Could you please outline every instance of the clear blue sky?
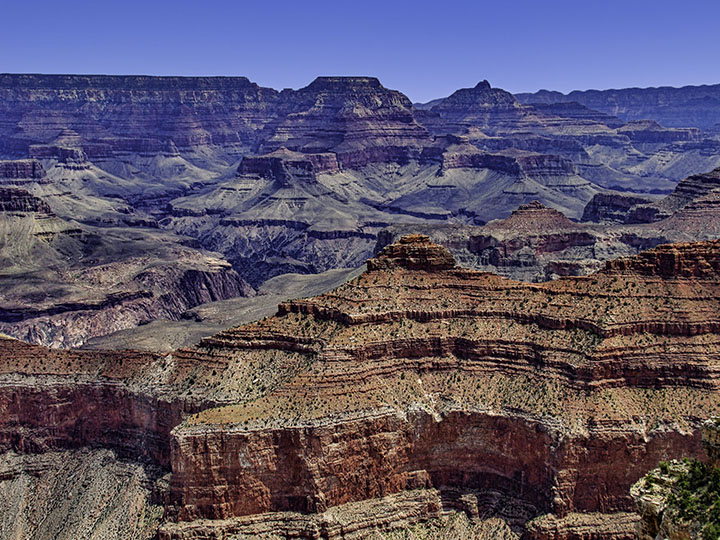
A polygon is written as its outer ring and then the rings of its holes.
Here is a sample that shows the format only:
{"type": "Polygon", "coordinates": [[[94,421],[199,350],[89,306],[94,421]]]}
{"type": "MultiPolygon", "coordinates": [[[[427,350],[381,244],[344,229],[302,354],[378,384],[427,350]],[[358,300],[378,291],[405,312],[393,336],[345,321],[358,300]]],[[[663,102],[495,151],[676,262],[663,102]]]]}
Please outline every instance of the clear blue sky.
{"type": "Polygon", "coordinates": [[[387,0],[330,1],[150,0],[93,0],[1,0],[0,72],[210,75],[244,75],[263,86],[296,88],[307,85],[316,75],[375,75],[388,87],[401,90],[415,101],[427,101],[487,78],[495,86],[516,92],[546,88],[567,91],[575,89],[720,83],[720,0],[577,0],[402,2],[387,0]]]}

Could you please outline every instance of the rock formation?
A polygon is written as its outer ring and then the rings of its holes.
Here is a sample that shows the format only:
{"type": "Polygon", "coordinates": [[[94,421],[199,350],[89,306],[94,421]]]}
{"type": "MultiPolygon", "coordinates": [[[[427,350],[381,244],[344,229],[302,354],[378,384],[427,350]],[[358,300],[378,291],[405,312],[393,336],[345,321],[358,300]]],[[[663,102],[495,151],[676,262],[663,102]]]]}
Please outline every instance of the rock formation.
{"type": "MultiPolygon", "coordinates": [[[[693,237],[701,222],[707,223],[715,209],[710,199],[674,218],[679,205],[656,202],[653,194],[670,192],[678,179],[720,164],[715,135],[684,127],[668,128],[650,121],[629,121],[574,103],[527,104],[484,81],[425,107],[414,107],[403,93],[386,88],[374,77],[320,77],[302,89],[278,91],[261,87],[242,77],[192,77],[9,75],[0,75],[0,186],[28,193],[2,191],[5,204],[7,243],[53,270],[41,276],[37,267],[17,265],[1,306],[14,318],[0,323],[5,332],[49,345],[78,345],[101,332],[119,331],[161,316],[174,321],[197,302],[251,292],[267,280],[288,272],[308,274],[361,266],[373,253],[380,231],[389,227],[473,226],[508,217],[512,211],[535,200],[578,220],[589,202],[586,218],[634,223],[673,218],[652,230],[613,231],[609,236],[592,225],[523,241],[518,234],[498,229],[466,249],[461,262],[532,281],[595,271],[604,259],[633,253],[663,241],[713,238],[712,233],[693,237]],[[79,286],[76,277],[103,268],[113,277],[109,292],[79,286]],[[73,336],[60,327],[70,320],[65,315],[48,328],[47,323],[70,306],[86,306],[92,317],[75,320],[73,336]],[[105,236],[128,247],[98,258],[105,236]],[[620,200],[609,188],[642,192],[620,200]],[[125,318],[118,312],[106,321],[96,316],[112,311],[135,314],[125,318]],[[33,285],[16,286],[25,274],[33,285]],[[142,257],[140,249],[162,255],[142,257]],[[138,277],[153,268],[154,278],[138,277]],[[675,224],[683,234],[672,235],[675,224]]],[[[21,259],[6,246],[0,258],[8,266],[21,259]]]]}
{"type": "Polygon", "coordinates": [[[550,104],[576,102],[592,109],[616,116],[626,122],[630,121],[652,119],[667,127],[696,127],[704,129],[710,129],[720,122],[720,85],[702,85],[677,88],[670,87],[575,91],[566,94],[544,90],[534,93],[519,94],[515,96],[521,103],[537,103],[550,104]]]}
{"type": "Polygon", "coordinates": [[[501,518],[512,533],[531,538],[631,538],[637,520],[628,488],[651,466],[668,458],[702,455],[699,416],[720,412],[717,383],[720,326],[720,242],[665,245],[637,257],[614,261],[590,277],[565,278],[542,284],[526,284],[456,266],[450,254],[420,235],[388,247],[368,264],[368,271],[329,294],[281,303],[276,316],[225,331],[167,355],[119,351],[54,351],[6,339],[0,340],[0,449],[19,453],[76,450],[88,446],[112,449],[121,456],[143,456],[170,472],[151,487],[166,509],[157,537],[180,540],[269,533],[297,537],[352,538],[456,512],[501,518]]]}
{"type": "Polygon", "coordinates": [[[587,205],[583,215],[583,221],[603,221],[623,223],[647,223],[659,221],[666,219],[692,202],[702,198],[710,193],[720,191],[720,168],[705,173],[692,175],[682,180],[669,195],[661,199],[653,201],[629,194],[612,194],[602,193],[595,195],[587,205]]]}
{"type": "Polygon", "coordinates": [[[278,91],[261,87],[242,77],[191,77],[8,75],[0,75],[0,157],[17,159],[0,163],[0,181],[24,188],[47,203],[58,217],[89,225],[163,228],[195,238],[203,248],[219,252],[253,285],[285,272],[317,273],[333,268],[359,265],[370,256],[380,230],[395,223],[478,224],[507,217],[514,208],[537,200],[574,218],[581,217],[586,203],[607,188],[668,194],[683,177],[720,165],[717,139],[684,127],[670,129],[646,120],[628,122],[576,103],[523,104],[512,95],[483,81],[473,88],[462,89],[428,107],[415,107],[398,91],[387,89],[374,77],[320,77],[302,89],[278,91]]]}
{"type": "Polygon", "coordinates": [[[211,301],[253,294],[253,289],[218,255],[182,245],[182,239],[161,231],[114,228],[110,231],[57,217],[45,199],[37,197],[20,187],[0,187],[0,331],[33,342],[62,347],[79,346],[89,338],[145,323],[158,318],[177,319],[187,309],[211,301]]]}

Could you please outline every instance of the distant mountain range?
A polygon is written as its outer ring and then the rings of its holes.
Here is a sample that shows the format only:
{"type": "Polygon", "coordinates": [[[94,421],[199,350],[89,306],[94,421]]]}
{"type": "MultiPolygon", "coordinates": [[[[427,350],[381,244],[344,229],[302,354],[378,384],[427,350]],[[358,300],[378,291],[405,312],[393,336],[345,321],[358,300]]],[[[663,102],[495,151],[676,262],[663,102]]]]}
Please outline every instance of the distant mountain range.
{"type": "Polygon", "coordinates": [[[616,108],[610,108],[611,93],[543,93],[519,98],[484,81],[427,105],[414,105],[403,93],[386,88],[374,77],[320,77],[300,90],[263,88],[243,77],[175,77],[0,74],[0,207],[13,218],[6,220],[0,281],[5,293],[0,300],[0,321],[7,332],[47,344],[80,344],[89,335],[69,336],[58,330],[69,312],[95,310],[74,327],[97,328],[98,312],[122,304],[104,326],[118,330],[161,316],[174,319],[200,302],[251,293],[269,278],[290,272],[312,274],[343,267],[358,267],[374,252],[380,231],[392,226],[478,225],[509,216],[517,207],[536,201],[579,220],[592,200],[597,216],[615,212],[620,191],[641,201],[633,215],[648,211],[644,204],[654,196],[671,193],[679,180],[720,167],[720,133],[705,129],[719,109],[713,102],[719,87],[617,91],[616,108]],[[151,272],[175,257],[184,262],[181,271],[151,272]],[[104,231],[110,231],[126,249],[106,250],[104,231]],[[83,287],[88,275],[115,276],[89,289],[83,287]],[[186,292],[158,300],[157,287],[186,292]],[[674,122],[665,121],[654,112],[675,110],[674,122]],[[27,275],[37,275],[34,293],[27,288],[27,275]],[[138,315],[127,317],[130,302],[138,315]]]}
{"type": "Polygon", "coordinates": [[[541,90],[535,93],[525,93],[515,94],[519,102],[526,104],[547,104],[576,102],[592,109],[616,116],[625,122],[648,119],[654,120],[666,127],[694,127],[716,131],[720,129],[720,84],[713,85],[685,86],[680,88],[668,87],[575,91],[565,94],[555,91],[541,90]]]}

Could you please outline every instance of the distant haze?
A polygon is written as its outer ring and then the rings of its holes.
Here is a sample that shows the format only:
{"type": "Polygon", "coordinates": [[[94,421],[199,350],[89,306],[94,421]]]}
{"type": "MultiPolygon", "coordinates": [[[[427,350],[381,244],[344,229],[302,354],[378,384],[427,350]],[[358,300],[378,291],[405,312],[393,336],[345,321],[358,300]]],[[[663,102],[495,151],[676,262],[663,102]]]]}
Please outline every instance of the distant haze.
{"type": "Polygon", "coordinates": [[[720,83],[720,70],[717,22],[720,18],[720,2],[707,0],[683,2],[633,0],[593,2],[565,1],[468,2],[318,1],[239,2],[235,0],[94,2],[73,0],[62,2],[32,1],[3,3],[3,31],[0,35],[0,72],[25,73],[89,73],[171,75],[244,75],[261,85],[277,88],[305,86],[318,75],[370,75],[379,77],[384,86],[400,90],[414,101],[427,101],[486,79],[494,85],[516,93],[544,88],[566,92],[577,89],[720,83]]]}

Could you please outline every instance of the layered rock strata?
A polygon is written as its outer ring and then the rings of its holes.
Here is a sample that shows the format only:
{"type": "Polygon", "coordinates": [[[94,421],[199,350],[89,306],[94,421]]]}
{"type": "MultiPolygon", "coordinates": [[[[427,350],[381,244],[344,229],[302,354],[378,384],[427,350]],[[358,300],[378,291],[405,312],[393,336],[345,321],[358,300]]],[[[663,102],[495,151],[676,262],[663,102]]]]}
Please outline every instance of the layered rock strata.
{"type": "MultiPolygon", "coordinates": [[[[714,360],[700,361],[717,338],[712,305],[699,306],[717,295],[706,289],[687,294],[688,279],[701,288],[715,286],[720,265],[716,243],[661,248],[639,258],[618,261],[591,278],[558,281],[534,288],[452,267],[424,237],[414,236],[386,249],[360,278],[332,293],[313,299],[280,304],[278,318],[219,334],[184,354],[250,358],[260,354],[279,369],[261,383],[270,393],[245,404],[204,411],[174,430],[172,492],[178,519],[221,518],[274,511],[319,512],[353,501],[382,497],[400,490],[442,486],[451,492],[494,490],[521,498],[528,514],[632,511],[628,487],[646,464],[682,450],[700,453],[699,426],[678,409],[711,398],[716,384],[714,360]],[[674,408],[673,416],[653,412],[640,429],[630,420],[646,402],[643,395],[674,408]],[[666,312],[665,299],[650,299],[655,286],[670,298],[682,297],[687,310],[666,312]],[[684,345],[688,360],[669,359],[669,340],[684,345]],[[593,297],[595,301],[577,313],[573,295],[593,297]],[[686,428],[656,429],[646,423],[668,426],[684,417],[686,428]],[[669,394],[693,396],[681,406],[669,394]],[[417,264],[423,251],[428,261],[423,270],[417,264]],[[521,403],[522,414],[508,411],[521,403]],[[622,473],[611,463],[623,462],[622,473]],[[532,388],[542,378],[543,390],[532,388]],[[451,375],[460,367],[462,377],[451,375]],[[544,342],[552,334],[554,345],[544,342]]],[[[630,537],[632,531],[615,532],[604,537],[630,537]]]]}
{"type": "Polygon", "coordinates": [[[686,127],[693,126],[705,129],[710,129],[720,122],[718,107],[720,103],[720,85],[703,85],[678,88],[670,87],[575,91],[566,94],[544,90],[534,93],[520,94],[516,95],[520,102],[552,104],[575,102],[580,103],[592,109],[614,115],[625,121],[651,119],[670,127],[686,127]]]}
{"type": "Polygon", "coordinates": [[[601,221],[633,224],[657,222],[668,218],[690,204],[714,192],[720,191],[720,167],[709,172],[690,176],[682,180],[669,195],[656,201],[652,201],[628,194],[609,194],[601,193],[594,196],[586,206],[583,216],[583,221],[601,221]]]}
{"type": "MultiPolygon", "coordinates": [[[[48,372],[32,392],[22,385],[4,386],[6,409],[5,446],[22,450],[86,444],[106,445],[143,453],[172,469],[165,519],[184,521],[215,519],[210,527],[248,527],[243,517],[274,512],[324,513],[342,505],[381,498],[409,490],[436,489],[443,494],[443,508],[499,512],[516,529],[534,516],[550,513],[560,517],[567,538],[603,515],[633,510],[627,489],[648,465],[669,457],[701,452],[696,408],[717,409],[717,361],[720,249],[716,243],[666,246],[631,259],[617,261],[592,277],[565,279],[542,285],[528,285],[456,267],[448,253],[419,235],[388,248],[369,264],[370,271],[330,294],[281,304],[276,317],[233,329],[165,357],[138,355],[130,362],[126,353],[53,353],[40,363],[33,358],[41,349],[23,349],[7,355],[6,371],[14,377],[44,366],[48,372]],[[48,407],[42,382],[78,371],[88,383],[81,395],[57,393],[49,399],[75,404],[48,438],[36,414],[48,407]],[[114,410],[136,410],[129,416],[103,415],[105,427],[89,424],[83,408],[98,405],[92,386],[130,402],[115,401],[114,410]],[[164,413],[151,421],[144,415],[156,407],[164,413]],[[168,434],[167,430],[189,412],[193,413],[168,434]],[[68,443],[66,431],[83,434],[68,443]]],[[[163,529],[168,538],[200,529],[167,525],[163,529]]],[[[550,527],[543,520],[525,533],[543,539],[550,527]]],[[[623,531],[602,526],[602,538],[622,538],[623,531]]],[[[279,530],[298,526],[293,513],[279,530]]]]}
{"type": "Polygon", "coordinates": [[[33,452],[89,446],[111,447],[123,455],[141,455],[170,470],[160,538],[206,538],[271,530],[282,536],[350,538],[458,510],[475,516],[494,515],[528,538],[629,538],[635,523],[629,488],[650,466],[664,459],[702,453],[699,416],[719,412],[718,383],[720,372],[720,244],[713,242],[662,246],[636,257],[614,261],[592,276],[532,285],[458,267],[447,252],[419,234],[387,248],[369,263],[368,271],[329,294],[280,304],[277,315],[206,338],[199,345],[166,355],[93,351],[53,351],[3,339],[0,442],[5,450],[33,452]],[[361,518],[343,525],[344,512],[361,518]]]}

